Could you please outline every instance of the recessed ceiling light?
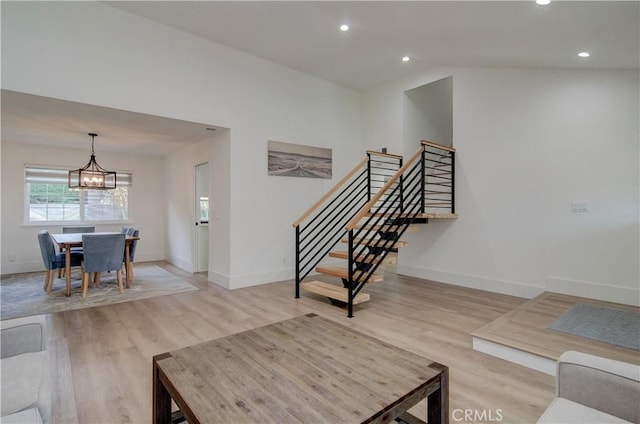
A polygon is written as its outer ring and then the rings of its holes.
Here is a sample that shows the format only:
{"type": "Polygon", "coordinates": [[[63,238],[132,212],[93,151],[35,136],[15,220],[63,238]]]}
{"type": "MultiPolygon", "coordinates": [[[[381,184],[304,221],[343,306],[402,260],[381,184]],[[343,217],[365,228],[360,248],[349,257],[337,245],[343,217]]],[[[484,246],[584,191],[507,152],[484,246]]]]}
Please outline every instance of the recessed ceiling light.
{"type": "Polygon", "coordinates": [[[349,25],[345,24],[343,24],[340,26],[340,30],[343,31],[348,31],[349,29],[349,25]]]}
{"type": "Polygon", "coordinates": [[[549,5],[551,2],[551,0],[536,0],[536,3],[539,5],[549,5]]]}
{"type": "Polygon", "coordinates": [[[410,61],[410,57],[408,56],[404,56],[403,58],[402,56],[402,61],[405,62],[406,62],[410,61]]]}
{"type": "Polygon", "coordinates": [[[578,56],[582,58],[586,58],[590,56],[590,53],[585,51],[578,53],[578,56]]]}

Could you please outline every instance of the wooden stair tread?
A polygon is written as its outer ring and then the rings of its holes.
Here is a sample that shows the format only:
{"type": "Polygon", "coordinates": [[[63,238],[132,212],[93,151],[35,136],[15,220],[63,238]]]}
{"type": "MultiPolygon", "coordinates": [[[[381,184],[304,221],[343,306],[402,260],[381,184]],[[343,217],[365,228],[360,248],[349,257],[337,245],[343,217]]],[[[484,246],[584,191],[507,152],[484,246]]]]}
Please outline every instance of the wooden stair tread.
{"type": "MultiPolygon", "coordinates": [[[[300,284],[300,287],[304,290],[347,303],[348,301],[348,291],[346,288],[320,281],[311,281],[300,284]]],[[[370,295],[367,293],[359,292],[353,300],[353,304],[359,304],[370,300],[370,295]]]]}
{"type": "MultiPolygon", "coordinates": [[[[382,217],[395,218],[407,218],[414,214],[400,213],[373,213],[369,212],[366,216],[382,217]]],[[[414,218],[422,218],[424,217],[422,213],[417,213],[414,218]]]]}
{"type": "MultiPolygon", "coordinates": [[[[372,230],[384,232],[392,232],[396,231],[402,227],[401,225],[389,224],[381,224],[379,225],[358,225],[354,228],[359,229],[372,230]]],[[[405,233],[413,233],[418,232],[419,228],[415,225],[409,225],[405,231],[405,233]]]]}
{"type": "MultiPolygon", "coordinates": [[[[334,276],[345,279],[348,279],[348,270],[347,268],[332,266],[316,266],[316,272],[320,273],[334,276]]],[[[366,282],[369,283],[379,282],[383,281],[383,275],[374,273],[366,282]]],[[[362,282],[366,274],[360,271],[354,271],[354,280],[358,282],[362,282]]]]}
{"type": "Polygon", "coordinates": [[[439,190],[433,190],[425,189],[424,192],[428,194],[435,195],[444,195],[451,196],[451,192],[447,191],[439,190]]]}
{"type": "MultiPolygon", "coordinates": [[[[456,219],[460,216],[456,213],[417,213],[414,218],[417,219],[456,219]]],[[[391,214],[377,214],[377,213],[373,216],[383,216],[391,218],[403,218],[407,217],[407,214],[397,214],[399,213],[391,214]]],[[[371,214],[368,215],[371,216],[371,214]]]]}
{"type": "MultiPolygon", "coordinates": [[[[382,247],[384,246],[389,249],[393,249],[408,246],[407,242],[400,240],[393,242],[392,239],[390,244],[389,240],[374,238],[357,238],[353,240],[355,245],[364,245],[372,247],[382,247]]],[[[349,242],[348,238],[341,239],[342,243],[347,243],[349,242]]]]}
{"type": "MultiPolygon", "coordinates": [[[[444,175],[453,175],[451,174],[453,173],[444,171],[442,172],[431,172],[425,175],[428,177],[438,177],[444,175]]],[[[434,183],[426,182],[426,184],[432,184],[434,183]]],[[[440,179],[444,179],[446,178],[442,178],[440,179]]],[[[449,179],[448,177],[447,179],[449,179]]]]}
{"type": "Polygon", "coordinates": [[[425,218],[430,219],[457,219],[459,214],[455,213],[425,213],[427,214],[422,214],[425,218]]]}
{"type": "MultiPolygon", "coordinates": [[[[364,263],[370,263],[374,261],[379,256],[372,254],[361,254],[354,258],[355,262],[364,263]]],[[[330,257],[348,260],[348,251],[332,251],[328,253],[330,257]]],[[[397,256],[394,254],[389,254],[383,259],[382,264],[385,265],[395,265],[397,262],[397,256]]]]}

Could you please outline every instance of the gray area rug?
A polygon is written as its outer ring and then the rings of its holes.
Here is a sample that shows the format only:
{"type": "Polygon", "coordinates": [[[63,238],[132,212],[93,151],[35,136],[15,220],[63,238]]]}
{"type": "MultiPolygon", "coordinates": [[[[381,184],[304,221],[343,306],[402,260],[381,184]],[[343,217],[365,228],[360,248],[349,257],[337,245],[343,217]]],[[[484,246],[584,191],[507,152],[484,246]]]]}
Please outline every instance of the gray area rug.
{"type": "Polygon", "coordinates": [[[125,289],[124,294],[119,294],[115,273],[102,273],[100,286],[93,287],[89,286],[87,299],[82,299],[81,288],[81,275],[80,268],[72,268],[71,273],[72,293],[71,297],[65,297],[65,278],[55,278],[51,294],[47,294],[43,289],[45,272],[36,272],[6,275],[1,277],[0,288],[0,319],[6,319],[32,315],[45,314],[112,304],[196,290],[198,288],[153,264],[138,263],[134,265],[135,282],[129,289],[125,289]]]}
{"type": "Polygon", "coordinates": [[[568,334],[582,337],[630,349],[640,350],[640,313],[636,312],[585,304],[577,304],[546,328],[568,334]]]}

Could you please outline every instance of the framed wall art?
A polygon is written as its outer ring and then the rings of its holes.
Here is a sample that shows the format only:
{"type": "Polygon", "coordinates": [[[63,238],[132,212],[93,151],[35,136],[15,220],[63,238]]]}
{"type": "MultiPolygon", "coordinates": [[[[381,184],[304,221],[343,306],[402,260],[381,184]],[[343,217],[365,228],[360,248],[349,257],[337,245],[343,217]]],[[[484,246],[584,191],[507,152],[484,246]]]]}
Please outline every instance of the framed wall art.
{"type": "Polygon", "coordinates": [[[330,179],[332,176],[332,149],[303,145],[268,140],[268,175],[273,176],[285,176],[302,177],[330,179]]]}

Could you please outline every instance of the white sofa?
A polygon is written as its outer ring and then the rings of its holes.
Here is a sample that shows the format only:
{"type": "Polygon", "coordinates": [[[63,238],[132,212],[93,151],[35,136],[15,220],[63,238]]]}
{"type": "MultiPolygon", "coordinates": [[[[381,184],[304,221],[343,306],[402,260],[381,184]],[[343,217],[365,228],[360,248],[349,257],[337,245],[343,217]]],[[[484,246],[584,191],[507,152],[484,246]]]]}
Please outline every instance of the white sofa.
{"type": "Polygon", "coordinates": [[[4,424],[26,424],[49,423],[51,416],[52,395],[51,390],[50,359],[46,348],[46,329],[44,315],[27,317],[0,321],[0,359],[1,381],[0,394],[1,398],[0,421],[4,424]]]}
{"type": "Polygon", "coordinates": [[[596,424],[615,423],[640,423],[640,366],[613,360],[575,351],[569,351],[562,354],[557,362],[556,387],[556,397],[537,422],[541,424],[561,424],[576,423],[585,424],[592,423],[596,424]]]}

